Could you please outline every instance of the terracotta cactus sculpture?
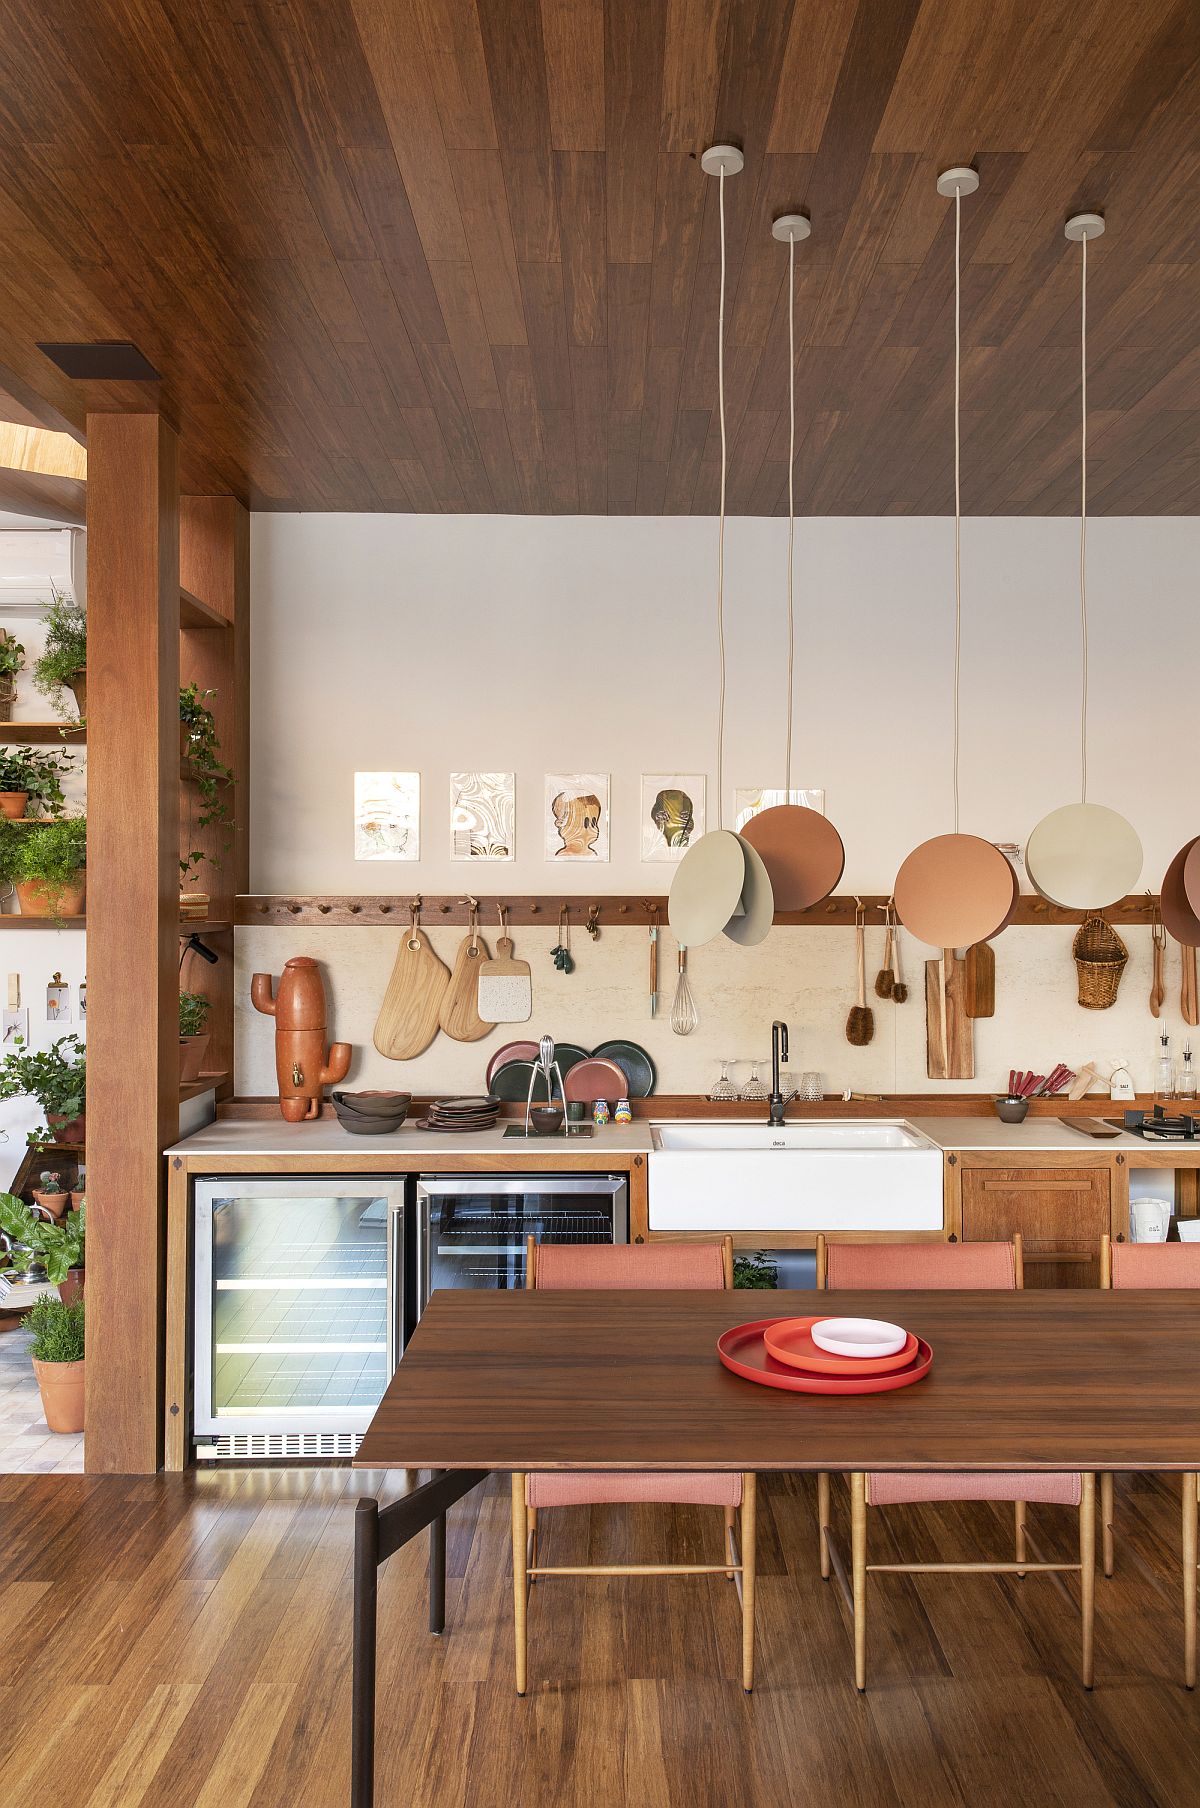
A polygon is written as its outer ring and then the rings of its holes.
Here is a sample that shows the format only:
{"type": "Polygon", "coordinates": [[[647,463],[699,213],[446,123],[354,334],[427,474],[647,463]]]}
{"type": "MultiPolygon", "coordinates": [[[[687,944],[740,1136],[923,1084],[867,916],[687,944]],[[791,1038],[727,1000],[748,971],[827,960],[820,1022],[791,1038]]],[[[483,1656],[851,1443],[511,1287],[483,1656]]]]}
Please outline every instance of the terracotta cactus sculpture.
{"type": "Polygon", "coordinates": [[[277,1078],[281,1115],[291,1123],[319,1117],[324,1086],[336,1084],[346,1076],[352,1052],[351,1044],[333,1043],[325,1054],[326,1004],[324,985],[316,962],[308,957],[293,957],[287,961],[274,997],[272,975],[256,972],[251,981],[251,1001],[257,1010],[274,1017],[277,1078]]]}

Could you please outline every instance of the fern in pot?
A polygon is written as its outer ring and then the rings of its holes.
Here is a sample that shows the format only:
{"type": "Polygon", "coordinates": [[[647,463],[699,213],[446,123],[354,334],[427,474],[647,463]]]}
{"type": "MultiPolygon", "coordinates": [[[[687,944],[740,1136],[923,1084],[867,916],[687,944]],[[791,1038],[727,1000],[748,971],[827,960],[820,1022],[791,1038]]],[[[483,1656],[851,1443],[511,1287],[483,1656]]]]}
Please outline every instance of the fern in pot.
{"type": "Polygon", "coordinates": [[[82,1296],[68,1304],[53,1295],[43,1295],[22,1319],[22,1326],[32,1334],[31,1355],[48,1428],[55,1433],[76,1433],[84,1430],[85,1306],[82,1296]]]}
{"type": "Polygon", "coordinates": [[[202,994],[182,991],[179,995],[179,1042],[180,1048],[179,1077],[182,1084],[193,1083],[201,1078],[204,1057],[209,1046],[210,1036],[206,1026],[212,1002],[202,994]]]}
{"type": "Polygon", "coordinates": [[[50,918],[61,925],[65,918],[83,915],[85,903],[86,819],[79,817],[25,825],[0,821],[0,881],[14,884],[22,915],[39,918],[50,918]]]}
{"type": "Polygon", "coordinates": [[[31,1052],[20,1037],[14,1038],[14,1047],[0,1063],[0,1100],[29,1096],[36,1098],[46,1116],[47,1126],[29,1133],[29,1144],[36,1146],[48,1144],[82,1145],[85,1139],[86,1049],[76,1033],[60,1038],[50,1049],[31,1052]]]}
{"type": "Polygon", "coordinates": [[[68,690],[74,695],[79,719],[83,720],[86,714],[86,667],[87,645],[86,615],[82,605],[54,586],[51,603],[45,616],[46,640],[44,651],[32,667],[35,688],[50,701],[56,712],[65,722],[72,719],[64,700],[64,690],[68,690]]]}

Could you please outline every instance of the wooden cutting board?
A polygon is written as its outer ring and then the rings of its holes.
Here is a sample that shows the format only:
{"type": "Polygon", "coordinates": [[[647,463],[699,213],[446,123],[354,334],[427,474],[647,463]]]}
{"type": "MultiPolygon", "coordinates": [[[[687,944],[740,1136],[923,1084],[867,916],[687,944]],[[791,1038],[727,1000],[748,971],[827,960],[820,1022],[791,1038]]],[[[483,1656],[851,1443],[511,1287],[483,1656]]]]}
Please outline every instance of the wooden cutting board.
{"type": "Polygon", "coordinates": [[[956,958],[948,962],[949,972],[946,1001],[946,1012],[950,1058],[947,1064],[943,1056],[941,993],[942,961],[930,960],[925,962],[925,979],[927,1026],[927,1072],[929,1077],[943,1079],[970,1079],[974,1077],[973,1025],[965,1010],[966,976],[966,961],[956,958]]]}
{"type": "Polygon", "coordinates": [[[968,1017],[973,1019],[990,1018],[995,1015],[995,956],[991,943],[979,942],[968,948],[965,958],[965,1010],[968,1017]]]}
{"type": "Polygon", "coordinates": [[[513,958],[513,943],[505,934],[498,940],[496,957],[485,963],[480,973],[478,1005],[479,1011],[494,1023],[527,1021],[532,1015],[531,971],[528,963],[513,958]]]}
{"type": "Polygon", "coordinates": [[[480,1017],[477,1006],[479,974],[490,955],[480,935],[468,933],[460,945],[449,983],[442,1000],[439,1016],[440,1027],[450,1037],[461,1042],[474,1042],[487,1035],[495,1024],[480,1017]]]}
{"type": "Polygon", "coordinates": [[[381,1054],[394,1060],[406,1060],[418,1055],[432,1042],[438,1031],[441,1006],[450,980],[450,971],[433,951],[421,929],[416,926],[402,938],[374,1030],[374,1045],[381,1054]]]}

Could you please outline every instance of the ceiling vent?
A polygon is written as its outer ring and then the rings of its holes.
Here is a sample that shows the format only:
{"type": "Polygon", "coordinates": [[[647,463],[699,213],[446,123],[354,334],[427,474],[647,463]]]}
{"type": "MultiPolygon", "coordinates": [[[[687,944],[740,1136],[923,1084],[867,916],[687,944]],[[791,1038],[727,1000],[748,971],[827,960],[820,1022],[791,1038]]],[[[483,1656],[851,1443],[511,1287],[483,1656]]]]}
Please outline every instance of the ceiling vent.
{"type": "Polygon", "coordinates": [[[38,348],[70,378],[109,381],[160,381],[160,374],[133,343],[128,341],[74,343],[38,342],[38,348]]]}

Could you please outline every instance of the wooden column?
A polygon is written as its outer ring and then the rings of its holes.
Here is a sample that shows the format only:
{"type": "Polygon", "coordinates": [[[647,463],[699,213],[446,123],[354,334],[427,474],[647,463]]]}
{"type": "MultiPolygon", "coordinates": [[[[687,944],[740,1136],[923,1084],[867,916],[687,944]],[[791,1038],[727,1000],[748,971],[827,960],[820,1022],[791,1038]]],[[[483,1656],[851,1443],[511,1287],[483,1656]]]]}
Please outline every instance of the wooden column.
{"type": "Polygon", "coordinates": [[[85,1454],[88,1472],[150,1473],[159,1466],[163,1288],[163,1147],[177,1136],[179,522],[177,437],[158,414],[91,414],[88,419],[88,1118],[87,1420],[85,1454]]]}

